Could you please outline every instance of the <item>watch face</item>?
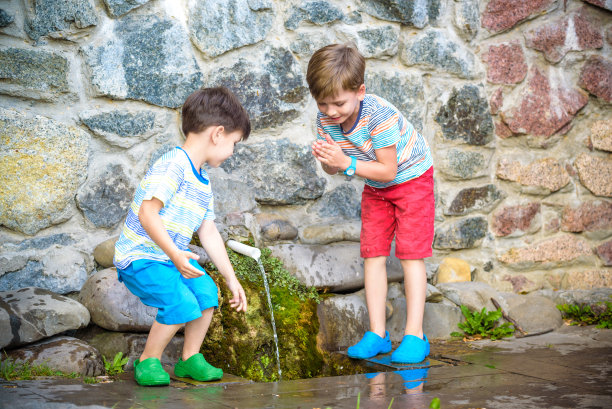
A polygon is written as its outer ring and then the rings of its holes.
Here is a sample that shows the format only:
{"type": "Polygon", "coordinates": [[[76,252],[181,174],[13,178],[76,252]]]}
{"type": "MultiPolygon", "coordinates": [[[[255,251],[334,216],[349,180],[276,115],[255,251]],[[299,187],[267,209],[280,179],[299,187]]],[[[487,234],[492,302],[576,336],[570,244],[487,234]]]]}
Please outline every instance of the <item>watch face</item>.
{"type": "Polygon", "coordinates": [[[354,168],[350,168],[346,170],[346,174],[349,176],[353,176],[355,172],[355,169],[354,168]]]}

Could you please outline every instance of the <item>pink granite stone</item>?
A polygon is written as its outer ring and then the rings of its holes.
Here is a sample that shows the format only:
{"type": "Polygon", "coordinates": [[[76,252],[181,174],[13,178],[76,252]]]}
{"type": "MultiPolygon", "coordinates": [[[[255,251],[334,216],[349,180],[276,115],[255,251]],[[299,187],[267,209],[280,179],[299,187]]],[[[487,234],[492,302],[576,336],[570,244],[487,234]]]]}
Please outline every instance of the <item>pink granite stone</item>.
{"type": "Polygon", "coordinates": [[[551,5],[555,6],[555,0],[490,0],[487,4],[481,20],[481,26],[492,32],[498,32],[506,30],[512,27],[521,21],[548,9],[551,5]]]}
{"type": "Polygon", "coordinates": [[[492,83],[503,84],[513,84],[521,82],[527,74],[528,69],[522,47],[517,41],[509,43],[505,43],[490,46],[488,50],[483,56],[483,61],[487,63],[487,80],[492,83]]]}
{"type": "Polygon", "coordinates": [[[539,214],[541,205],[537,202],[533,202],[525,205],[507,206],[498,210],[493,215],[492,223],[491,227],[495,235],[500,237],[504,237],[516,232],[527,232],[532,226],[535,217],[539,214]]]}
{"type": "Polygon", "coordinates": [[[512,181],[516,182],[524,186],[531,186],[545,189],[551,192],[558,191],[569,183],[570,179],[568,174],[563,165],[553,158],[546,158],[537,160],[527,165],[523,165],[517,161],[510,161],[503,157],[498,164],[496,175],[500,179],[512,181]]]}
{"type": "Polygon", "coordinates": [[[590,147],[596,149],[605,151],[612,152],[612,119],[607,120],[601,120],[594,123],[591,128],[591,132],[589,140],[590,147]]]}
{"type": "Polygon", "coordinates": [[[507,281],[511,283],[513,288],[513,291],[518,294],[523,294],[531,292],[537,290],[539,287],[532,281],[523,275],[512,275],[506,274],[502,280],[507,281]]]}
{"type": "Polygon", "coordinates": [[[567,206],[562,210],[562,230],[570,232],[597,231],[612,230],[612,202],[604,201],[589,201],[577,207],[567,206]]]}
{"type": "Polygon", "coordinates": [[[500,138],[505,139],[514,135],[512,131],[510,129],[504,122],[500,121],[495,121],[495,134],[500,137],[500,138]]]}
{"type": "Polygon", "coordinates": [[[490,111],[492,115],[496,115],[503,104],[503,92],[502,88],[498,88],[493,94],[491,97],[490,102],[490,111]]]}
{"type": "Polygon", "coordinates": [[[580,74],[579,85],[586,90],[607,102],[612,102],[612,61],[606,59],[598,55],[592,55],[584,65],[580,74]]]}
{"type": "Polygon", "coordinates": [[[499,261],[505,264],[520,266],[530,266],[544,263],[554,265],[562,265],[566,263],[590,256],[593,254],[588,242],[574,235],[568,234],[564,234],[538,243],[519,248],[513,248],[498,257],[499,261]]]}
{"type": "Polygon", "coordinates": [[[593,270],[568,272],[563,280],[562,287],[565,289],[580,290],[578,289],[587,290],[598,288],[608,287],[612,287],[612,270],[605,270],[593,270]]]}
{"type": "Polygon", "coordinates": [[[575,115],[588,101],[588,95],[583,91],[577,88],[569,88],[561,84],[551,84],[550,78],[535,67],[531,68],[527,87],[522,91],[520,101],[517,105],[509,107],[502,114],[503,119],[513,133],[529,134],[548,137],[562,130],[573,119],[575,115]]]}
{"type": "Polygon", "coordinates": [[[525,34],[526,44],[529,47],[543,52],[548,61],[555,63],[561,60],[568,51],[581,51],[591,49],[595,49],[603,47],[602,23],[585,7],[579,11],[570,15],[526,32],[525,34]]]}
{"type": "Polygon", "coordinates": [[[604,263],[604,265],[608,266],[612,266],[612,240],[608,240],[610,241],[605,242],[597,247],[596,250],[597,253],[600,258],[604,263]]]}
{"type": "Polygon", "coordinates": [[[576,158],[575,165],[577,169],[580,181],[583,185],[595,195],[600,196],[612,197],[612,160],[609,156],[603,157],[582,153],[576,158]]]}
{"type": "Polygon", "coordinates": [[[612,0],[582,0],[588,3],[592,4],[607,10],[612,11],[612,0]]]}

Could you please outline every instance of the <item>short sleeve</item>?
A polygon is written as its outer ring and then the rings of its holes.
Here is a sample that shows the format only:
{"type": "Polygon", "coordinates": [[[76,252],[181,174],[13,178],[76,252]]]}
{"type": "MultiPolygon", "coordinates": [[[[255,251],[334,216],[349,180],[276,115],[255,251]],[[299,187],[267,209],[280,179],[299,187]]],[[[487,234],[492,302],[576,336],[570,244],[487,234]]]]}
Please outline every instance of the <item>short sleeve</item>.
{"type": "Polygon", "coordinates": [[[321,121],[321,114],[320,111],[317,115],[316,123],[317,129],[317,139],[325,141],[326,139],[325,134],[326,136],[326,133],[323,128],[321,121]]]}
{"type": "Polygon", "coordinates": [[[401,135],[399,125],[399,117],[398,113],[388,106],[385,106],[380,108],[372,114],[368,124],[368,130],[372,139],[372,144],[374,149],[379,149],[395,145],[400,141],[401,135]]]}
{"type": "Polygon", "coordinates": [[[212,196],[210,200],[209,205],[204,216],[204,220],[215,220],[216,216],[214,210],[214,196],[212,196]]]}
{"type": "Polygon", "coordinates": [[[159,161],[152,166],[144,180],[144,195],[143,200],[149,200],[154,197],[160,200],[165,206],[178,190],[184,179],[184,169],[180,164],[175,161],[170,160],[168,161],[159,161]]]}

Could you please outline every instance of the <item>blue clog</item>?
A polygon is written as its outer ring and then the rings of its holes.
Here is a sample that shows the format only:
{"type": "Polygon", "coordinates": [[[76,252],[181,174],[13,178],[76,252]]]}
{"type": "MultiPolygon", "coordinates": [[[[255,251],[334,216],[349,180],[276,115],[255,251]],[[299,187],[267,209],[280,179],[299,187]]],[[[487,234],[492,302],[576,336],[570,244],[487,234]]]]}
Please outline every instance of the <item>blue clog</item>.
{"type": "Polygon", "coordinates": [[[385,338],[382,338],[376,334],[370,331],[367,331],[359,342],[355,345],[348,348],[348,356],[352,358],[363,359],[371,358],[381,353],[386,353],[390,352],[392,348],[389,333],[385,331],[385,338]]]}
{"type": "Polygon", "coordinates": [[[422,339],[412,335],[405,335],[400,345],[393,353],[390,360],[395,363],[418,363],[424,360],[430,354],[430,346],[427,338],[424,334],[422,339]]]}

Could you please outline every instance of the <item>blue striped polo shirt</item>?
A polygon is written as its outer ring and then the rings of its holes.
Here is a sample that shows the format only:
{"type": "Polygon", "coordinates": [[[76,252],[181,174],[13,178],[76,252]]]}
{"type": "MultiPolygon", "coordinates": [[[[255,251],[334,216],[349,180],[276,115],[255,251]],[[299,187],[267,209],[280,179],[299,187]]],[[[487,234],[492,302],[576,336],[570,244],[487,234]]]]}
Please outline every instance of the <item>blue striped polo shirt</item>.
{"type": "Polygon", "coordinates": [[[117,268],[126,269],[133,260],[145,259],[163,261],[170,259],[163,251],[149,236],[141,225],[138,215],[141,203],[154,197],[158,199],[163,203],[163,207],[159,213],[166,230],[175,244],[180,250],[187,251],[194,232],[200,227],[204,220],[214,220],[214,203],[212,190],[206,171],[202,167],[198,173],[185,151],[178,147],[160,157],[148,171],[136,190],[135,197],[130,206],[123,229],[115,247],[114,263],[117,268]]]}
{"type": "Polygon", "coordinates": [[[343,131],[340,124],[335,123],[320,111],[317,116],[317,138],[324,140],[326,134],[339,144],[345,154],[363,161],[376,161],[375,150],[396,145],[398,169],[396,177],[393,181],[385,183],[364,179],[367,185],[378,188],[383,188],[399,184],[418,177],[427,171],[433,164],[431,153],[426,139],[414,129],[413,125],[390,103],[383,98],[370,94],[366,94],[365,99],[361,101],[358,118],[352,129],[347,132],[343,131]]]}

